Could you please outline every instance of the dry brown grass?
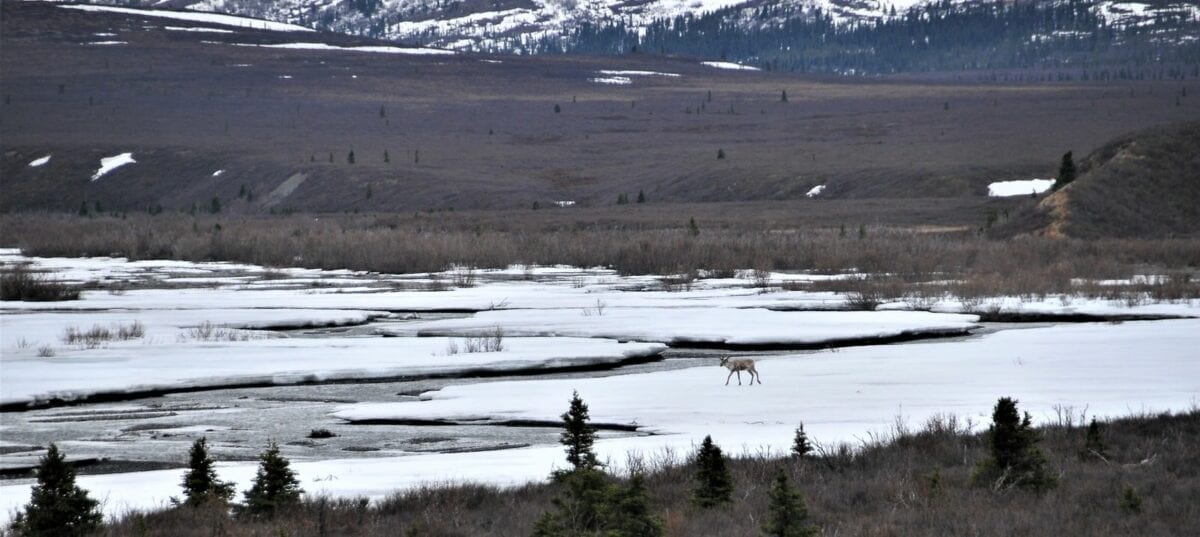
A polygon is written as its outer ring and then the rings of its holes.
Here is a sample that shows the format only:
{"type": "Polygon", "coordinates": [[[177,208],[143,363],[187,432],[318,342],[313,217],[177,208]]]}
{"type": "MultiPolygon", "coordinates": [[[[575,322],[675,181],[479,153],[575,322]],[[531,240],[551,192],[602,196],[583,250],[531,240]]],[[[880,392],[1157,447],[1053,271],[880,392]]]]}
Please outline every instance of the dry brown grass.
{"type": "MultiPolygon", "coordinates": [[[[1104,427],[1109,459],[1080,459],[1087,432],[1081,421],[1069,417],[1041,431],[1050,467],[1060,478],[1060,486],[1041,496],[1015,490],[999,492],[970,485],[970,473],[987,450],[982,437],[963,433],[964,424],[949,418],[938,418],[914,431],[899,423],[891,438],[871,439],[858,446],[825,446],[820,455],[806,460],[782,459],[750,454],[735,458],[730,465],[736,484],[733,503],[727,508],[700,511],[687,502],[692,469],[680,454],[666,453],[641,460],[654,512],[664,520],[667,536],[757,536],[766,510],[766,491],[775,471],[781,466],[804,496],[812,516],[825,535],[1025,535],[1029,536],[1194,535],[1200,519],[1194,500],[1200,492],[1200,410],[1178,415],[1146,415],[1113,421],[1104,427]],[[1129,487],[1143,500],[1141,514],[1121,508],[1121,494],[1129,487]]],[[[509,536],[528,535],[537,516],[549,507],[556,485],[530,485],[508,490],[476,485],[445,485],[399,492],[376,505],[356,500],[311,500],[275,521],[232,520],[224,511],[182,509],[145,514],[131,513],[105,528],[101,535],[336,535],[509,536]]]]}

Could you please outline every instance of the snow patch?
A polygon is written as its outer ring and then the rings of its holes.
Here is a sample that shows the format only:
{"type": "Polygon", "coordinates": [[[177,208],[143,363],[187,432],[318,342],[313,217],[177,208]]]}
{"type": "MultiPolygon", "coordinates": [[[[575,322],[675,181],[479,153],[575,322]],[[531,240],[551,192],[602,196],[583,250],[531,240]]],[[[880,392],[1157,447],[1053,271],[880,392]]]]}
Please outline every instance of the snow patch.
{"type": "Polygon", "coordinates": [[[742,65],[736,63],[721,61],[703,61],[702,64],[707,66],[721,69],[755,71],[760,71],[761,69],[755,67],[742,65]]]}
{"type": "Polygon", "coordinates": [[[222,169],[216,171],[211,174],[212,177],[218,177],[222,175],[222,174],[226,171],[222,169]]]}
{"type": "Polygon", "coordinates": [[[632,79],[628,77],[618,76],[613,76],[611,77],[598,77],[588,79],[592,82],[601,84],[618,85],[627,85],[632,84],[632,79]]]}
{"type": "Polygon", "coordinates": [[[62,5],[58,7],[91,12],[104,12],[151,17],[155,17],[209,23],[225,26],[230,26],[263,30],[296,32],[294,31],[314,32],[315,30],[301,26],[256,19],[211,13],[201,13],[127,8],[110,6],[86,5],[62,5]]]}
{"type": "Polygon", "coordinates": [[[117,168],[125,165],[138,162],[133,158],[132,153],[127,152],[110,157],[102,158],[100,167],[94,175],[90,178],[91,182],[96,180],[117,168]]]}
{"type": "Polygon", "coordinates": [[[988,185],[988,195],[991,197],[1005,197],[1023,195],[1040,194],[1052,188],[1056,181],[1053,179],[1032,179],[1028,180],[1021,180],[994,182],[988,185]]]}
{"type": "Polygon", "coordinates": [[[639,70],[601,70],[597,72],[604,75],[628,77],[629,76],[655,76],[676,77],[680,77],[681,74],[639,70]]]}
{"type": "Polygon", "coordinates": [[[819,185],[812,188],[806,193],[806,197],[813,198],[821,195],[825,189],[825,185],[819,185]]]}
{"type": "Polygon", "coordinates": [[[164,30],[173,31],[200,32],[209,33],[236,33],[231,30],[213,28],[195,27],[164,26],[164,30]]]}
{"type": "Polygon", "coordinates": [[[129,44],[125,41],[96,41],[94,42],[87,42],[82,44],[89,45],[98,45],[102,46],[109,45],[120,45],[129,44]]]}
{"type": "Polygon", "coordinates": [[[411,48],[390,46],[360,46],[346,47],[330,45],[322,43],[287,43],[258,45],[260,44],[231,43],[236,46],[283,49],[360,52],[417,55],[454,55],[454,51],[441,49],[416,47],[411,48]]]}
{"type": "Polygon", "coordinates": [[[46,156],[36,159],[32,161],[27,165],[30,167],[40,167],[46,164],[50,161],[52,155],[46,155],[46,156]]]}

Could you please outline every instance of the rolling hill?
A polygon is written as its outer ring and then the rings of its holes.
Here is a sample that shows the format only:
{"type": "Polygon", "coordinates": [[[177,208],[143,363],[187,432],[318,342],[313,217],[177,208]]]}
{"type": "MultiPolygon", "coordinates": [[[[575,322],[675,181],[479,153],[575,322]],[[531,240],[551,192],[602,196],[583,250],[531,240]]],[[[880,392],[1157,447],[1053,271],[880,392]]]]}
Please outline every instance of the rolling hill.
{"type": "Polygon", "coordinates": [[[1078,163],[1079,177],[1072,182],[1032,204],[1008,225],[997,230],[1000,236],[1027,234],[1081,238],[1121,237],[1186,237],[1200,235],[1200,123],[1195,121],[1151,128],[1120,137],[1096,150],[1078,163]]]}
{"type": "Polygon", "coordinates": [[[204,211],[219,205],[224,212],[447,210],[453,208],[524,209],[572,200],[576,206],[611,206],[621,194],[644,193],[652,203],[805,199],[815,186],[826,186],[818,198],[983,198],[991,181],[1047,176],[1064,150],[1084,153],[1133,128],[1200,117],[1200,100],[1179,94],[1186,83],[1169,80],[1009,83],[941,75],[927,78],[864,79],[732,69],[687,58],[640,55],[602,56],[541,56],[489,55],[403,47],[366,38],[294,29],[264,30],[261,21],[226,23],[168,18],[160,13],[89,12],[52,3],[3,1],[0,25],[3,156],[0,160],[0,210],[76,211],[83,205],[121,211],[204,211]],[[104,161],[126,155],[125,164],[98,175],[104,161]]]}

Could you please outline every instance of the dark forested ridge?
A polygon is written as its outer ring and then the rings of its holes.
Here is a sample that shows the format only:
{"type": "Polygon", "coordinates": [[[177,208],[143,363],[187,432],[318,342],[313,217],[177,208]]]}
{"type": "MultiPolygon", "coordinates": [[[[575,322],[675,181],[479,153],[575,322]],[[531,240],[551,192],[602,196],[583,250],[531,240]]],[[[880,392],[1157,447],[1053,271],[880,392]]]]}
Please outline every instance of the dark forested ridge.
{"type": "Polygon", "coordinates": [[[940,2],[916,6],[906,12],[870,21],[847,23],[812,5],[776,2],[729,8],[698,16],[685,16],[656,20],[643,30],[617,22],[581,24],[573,30],[512,47],[534,53],[622,54],[635,53],[720,58],[770,70],[854,74],[1002,69],[1052,69],[1059,72],[1046,76],[1070,79],[1200,78],[1200,23],[1196,6],[1180,3],[1160,3],[1153,16],[1124,21],[1114,15],[1113,6],[1089,0],[1051,1],[940,2]]]}

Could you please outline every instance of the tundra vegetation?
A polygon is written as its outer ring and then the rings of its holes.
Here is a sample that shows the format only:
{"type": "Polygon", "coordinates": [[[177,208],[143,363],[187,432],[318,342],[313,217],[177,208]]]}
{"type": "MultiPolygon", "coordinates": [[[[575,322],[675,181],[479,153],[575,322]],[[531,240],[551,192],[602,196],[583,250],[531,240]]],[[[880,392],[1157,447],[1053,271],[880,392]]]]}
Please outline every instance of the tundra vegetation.
{"type": "Polygon", "coordinates": [[[624,274],[661,274],[680,282],[703,277],[763,274],[772,270],[803,270],[824,273],[854,272],[859,277],[811,283],[759,283],[764,291],[801,289],[847,293],[852,307],[868,310],[885,301],[905,301],[920,309],[942,298],[958,298],[970,309],[983,310],[990,299],[1001,296],[1041,299],[1048,297],[1093,298],[1130,304],[1200,298],[1200,279],[1193,275],[1200,262],[1200,239],[1057,239],[1029,236],[1011,240],[992,239],[972,228],[918,226],[897,222],[855,235],[794,218],[780,207],[756,211],[749,207],[731,207],[726,213],[698,219],[677,214],[688,209],[622,214],[606,220],[601,213],[583,211],[473,212],[396,215],[332,215],[318,218],[295,216],[130,215],[126,218],[41,214],[0,214],[0,243],[19,247],[30,256],[122,255],[134,259],[226,260],[268,265],[406,273],[452,270],[455,286],[473,286],[473,268],[497,268],[517,264],[608,266],[624,274]]]}

